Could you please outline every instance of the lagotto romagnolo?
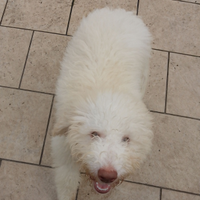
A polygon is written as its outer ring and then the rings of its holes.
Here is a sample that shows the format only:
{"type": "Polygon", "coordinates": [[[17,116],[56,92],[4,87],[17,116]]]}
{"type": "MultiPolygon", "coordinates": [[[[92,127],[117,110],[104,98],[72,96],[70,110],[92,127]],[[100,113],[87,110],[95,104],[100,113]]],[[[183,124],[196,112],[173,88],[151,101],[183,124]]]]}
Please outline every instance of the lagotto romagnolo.
{"type": "Polygon", "coordinates": [[[152,142],[153,134],[151,129],[152,123],[151,117],[143,101],[145,90],[147,83],[149,68],[149,60],[151,52],[151,36],[147,28],[140,18],[129,12],[122,9],[114,9],[104,8],[93,11],[81,21],[80,25],[68,45],[62,63],[56,89],[55,120],[52,139],[52,147],[53,165],[55,168],[55,183],[59,200],[71,200],[75,197],[80,177],[80,171],[85,172],[88,176],[92,183],[92,186],[97,193],[104,194],[110,192],[118,183],[136,170],[143,161],[150,150],[152,142]]]}

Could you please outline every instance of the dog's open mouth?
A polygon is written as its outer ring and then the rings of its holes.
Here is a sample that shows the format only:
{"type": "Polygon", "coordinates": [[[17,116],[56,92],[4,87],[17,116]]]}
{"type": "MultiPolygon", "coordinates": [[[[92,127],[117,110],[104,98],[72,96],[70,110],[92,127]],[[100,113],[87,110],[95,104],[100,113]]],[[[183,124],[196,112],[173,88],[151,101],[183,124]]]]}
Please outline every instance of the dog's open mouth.
{"type": "Polygon", "coordinates": [[[121,184],[122,183],[124,179],[122,177],[121,179],[117,178],[116,180],[109,182],[103,182],[98,178],[94,176],[90,175],[89,174],[90,173],[86,173],[86,175],[89,175],[88,177],[90,181],[91,185],[92,187],[93,185],[94,190],[99,193],[102,194],[104,194],[109,193],[111,189],[112,189],[116,186],[121,184]]]}
{"type": "Polygon", "coordinates": [[[99,193],[104,194],[109,192],[111,188],[110,184],[104,183],[102,183],[94,181],[94,186],[95,190],[99,193]]]}

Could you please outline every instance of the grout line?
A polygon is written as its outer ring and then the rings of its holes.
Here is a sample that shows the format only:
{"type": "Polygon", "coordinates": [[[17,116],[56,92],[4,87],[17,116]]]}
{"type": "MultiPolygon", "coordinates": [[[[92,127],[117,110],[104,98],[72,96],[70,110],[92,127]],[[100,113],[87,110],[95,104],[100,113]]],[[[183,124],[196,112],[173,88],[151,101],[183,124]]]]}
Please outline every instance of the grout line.
{"type": "Polygon", "coordinates": [[[160,188],[160,200],[162,200],[162,188],[160,188]]]}
{"type": "Polygon", "coordinates": [[[75,200],[79,200],[78,199],[79,187],[77,189],[75,200]]]}
{"type": "MultiPolygon", "coordinates": [[[[132,183],[140,185],[142,185],[150,187],[159,188],[163,188],[160,186],[158,186],[144,183],[136,182],[128,180],[124,180],[124,182],[132,183]]],[[[166,189],[166,188],[165,187],[165,189],[166,189]]]]}
{"type": "Polygon", "coordinates": [[[185,118],[189,119],[196,120],[200,121],[200,118],[196,118],[192,117],[184,116],[176,114],[169,113],[165,113],[165,114],[173,116],[185,118]]]}
{"type": "Polygon", "coordinates": [[[41,165],[43,154],[45,146],[47,134],[48,133],[50,121],[51,117],[52,111],[54,100],[54,96],[53,96],[51,105],[48,119],[46,130],[45,134],[42,148],[41,153],[40,160],[39,161],[39,165],[41,165]]]}
{"type": "Polygon", "coordinates": [[[192,2],[190,2],[182,0],[171,0],[174,1],[179,2],[192,4],[199,5],[200,5],[200,3],[192,2]]]}
{"type": "Polygon", "coordinates": [[[139,12],[139,8],[140,0],[137,1],[137,7],[136,14],[137,16],[139,12]]]}
{"type": "Polygon", "coordinates": [[[165,52],[169,53],[168,52],[172,53],[177,54],[188,56],[196,57],[199,58],[200,56],[199,54],[199,56],[197,55],[188,54],[184,53],[171,51],[159,49],[153,48],[151,49],[153,50],[165,52]]]}
{"type": "Polygon", "coordinates": [[[6,86],[1,86],[0,84],[0,88],[12,89],[17,90],[31,92],[43,94],[48,95],[54,95],[56,94],[44,92],[31,90],[28,89],[18,88],[6,86]]]}
{"type": "Polygon", "coordinates": [[[34,34],[34,32],[33,30],[30,42],[28,49],[28,50],[25,61],[24,66],[21,77],[20,81],[19,86],[18,88],[22,87],[21,86],[22,81],[26,66],[26,65],[28,58],[31,46],[34,34]]]}
{"type": "Polygon", "coordinates": [[[67,23],[66,35],[67,35],[70,23],[72,12],[72,11],[74,4],[74,0],[72,0],[72,3],[69,15],[68,24],[67,23]]]}
{"type": "Polygon", "coordinates": [[[152,48],[152,50],[165,52],[170,52],[167,50],[159,49],[155,48],[152,48]]]}
{"type": "Polygon", "coordinates": [[[170,52],[168,52],[168,56],[167,69],[166,84],[165,99],[165,104],[164,113],[166,113],[167,107],[168,92],[168,88],[169,76],[169,70],[170,56],[170,52]]]}
{"type": "Polygon", "coordinates": [[[179,114],[165,113],[163,112],[150,110],[150,112],[155,113],[166,115],[168,115],[178,117],[190,119],[200,121],[200,118],[189,117],[187,116],[177,115],[179,114]]]}
{"type": "Polygon", "coordinates": [[[29,165],[35,166],[49,168],[53,168],[51,166],[41,165],[33,163],[26,162],[22,161],[13,160],[4,158],[0,158],[1,161],[5,161],[17,163],[29,165]]]}
{"type": "MultiPolygon", "coordinates": [[[[56,94],[50,93],[49,93],[38,91],[29,90],[27,89],[17,88],[5,86],[1,86],[0,84],[0,89],[1,87],[4,88],[17,90],[30,92],[42,94],[55,96],[54,95],[56,94]]],[[[161,114],[169,115],[177,117],[187,118],[189,119],[196,120],[200,121],[200,118],[196,118],[187,116],[177,115],[179,114],[166,113],[158,111],[152,110],[149,111],[151,112],[161,114]]]]}
{"type": "Polygon", "coordinates": [[[0,166],[1,168],[2,159],[0,159],[0,166]]]}
{"type": "Polygon", "coordinates": [[[18,27],[4,25],[0,25],[1,26],[6,28],[10,28],[22,30],[28,31],[32,31],[44,33],[52,34],[64,36],[70,36],[71,38],[71,35],[68,35],[60,33],[51,32],[45,31],[34,29],[30,29],[18,27]]]}
{"type": "Polygon", "coordinates": [[[147,187],[152,187],[160,189],[164,190],[163,189],[182,193],[190,194],[198,196],[200,196],[200,194],[198,193],[189,192],[175,189],[165,187],[153,185],[144,183],[136,182],[128,180],[124,180],[125,182],[132,183],[140,185],[149,186],[147,187]]]}
{"type": "MultiPolygon", "coordinates": [[[[31,29],[22,28],[18,27],[14,27],[2,25],[0,25],[0,26],[8,28],[18,29],[23,30],[32,31],[45,33],[50,34],[60,35],[62,36],[73,37],[72,35],[68,35],[64,34],[51,32],[39,30],[31,29]]],[[[162,49],[152,48],[152,50],[165,52],[169,52],[171,53],[183,55],[187,56],[198,57],[199,59],[200,55],[195,55],[189,54],[178,52],[166,50],[162,49]]]]}
{"type": "Polygon", "coordinates": [[[4,8],[0,22],[0,26],[3,20],[4,15],[7,7],[8,1],[9,0],[7,0],[4,8]]]}
{"type": "Polygon", "coordinates": [[[54,167],[47,165],[37,165],[43,167],[50,168],[54,169],[54,167]]]}

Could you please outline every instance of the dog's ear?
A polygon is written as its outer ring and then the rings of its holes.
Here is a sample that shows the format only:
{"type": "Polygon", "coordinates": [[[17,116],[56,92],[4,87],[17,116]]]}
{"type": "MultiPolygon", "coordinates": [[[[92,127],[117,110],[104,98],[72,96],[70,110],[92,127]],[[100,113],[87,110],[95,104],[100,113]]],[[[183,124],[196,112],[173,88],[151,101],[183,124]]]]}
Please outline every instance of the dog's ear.
{"type": "Polygon", "coordinates": [[[67,135],[69,127],[68,125],[68,127],[60,128],[59,128],[55,125],[52,132],[52,136],[56,136],[67,135]]]}

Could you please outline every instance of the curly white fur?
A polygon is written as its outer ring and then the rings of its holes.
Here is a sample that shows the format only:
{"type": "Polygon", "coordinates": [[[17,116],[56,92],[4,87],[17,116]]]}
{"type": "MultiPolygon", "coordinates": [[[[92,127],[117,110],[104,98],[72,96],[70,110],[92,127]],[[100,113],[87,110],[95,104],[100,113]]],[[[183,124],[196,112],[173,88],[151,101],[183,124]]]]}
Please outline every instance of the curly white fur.
{"type": "Polygon", "coordinates": [[[148,74],[149,66],[151,35],[141,19],[131,13],[121,9],[113,10],[104,7],[104,9],[96,10],[83,19],[78,29],[69,43],[62,63],[60,76],[58,80],[56,94],[56,119],[52,141],[52,153],[56,175],[56,184],[59,200],[72,200],[75,196],[79,178],[79,170],[83,169],[96,180],[98,171],[102,167],[112,166],[117,171],[118,179],[122,179],[135,170],[142,162],[150,150],[152,138],[151,123],[151,118],[142,100],[145,91],[148,74]],[[98,132],[99,137],[91,137],[91,132],[98,132]],[[124,141],[123,137],[128,137],[130,141],[124,141]]]}

